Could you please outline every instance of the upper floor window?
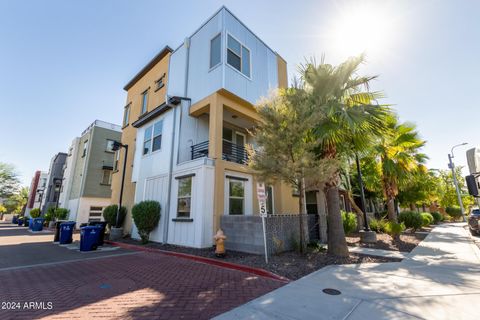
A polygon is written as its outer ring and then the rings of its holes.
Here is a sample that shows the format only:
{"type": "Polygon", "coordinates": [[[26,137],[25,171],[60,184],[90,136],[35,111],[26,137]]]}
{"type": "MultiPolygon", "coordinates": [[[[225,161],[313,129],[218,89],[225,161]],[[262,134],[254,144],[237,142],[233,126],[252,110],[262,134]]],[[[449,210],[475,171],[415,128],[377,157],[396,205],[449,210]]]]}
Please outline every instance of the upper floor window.
{"type": "Polygon", "coordinates": [[[250,77],[250,50],[244,46],[230,35],[228,35],[227,46],[227,63],[234,68],[245,75],[245,76],[250,77]]]}
{"type": "Polygon", "coordinates": [[[164,87],[165,85],[164,81],[166,74],[164,73],[159,79],[155,81],[156,85],[156,89],[154,90],[158,90],[164,87]]]}
{"type": "Polygon", "coordinates": [[[85,157],[87,153],[88,145],[88,140],[86,140],[83,145],[83,150],[82,157],[85,157]]]}
{"type": "Polygon", "coordinates": [[[149,127],[145,129],[144,138],[144,142],[143,155],[145,155],[151,152],[153,152],[161,149],[162,136],[163,128],[163,121],[160,121],[149,127]]]}
{"type": "Polygon", "coordinates": [[[112,152],[112,153],[114,152],[113,148],[114,142],[114,140],[111,140],[107,139],[106,142],[106,151],[108,152],[112,152]]]}
{"type": "Polygon", "coordinates": [[[128,104],[124,109],[123,126],[125,126],[129,124],[130,108],[130,104],[128,104]]]}
{"type": "Polygon", "coordinates": [[[148,90],[147,90],[142,93],[142,101],[141,114],[142,114],[146,113],[147,109],[148,97],[148,90]]]}
{"type": "Polygon", "coordinates": [[[210,46],[210,68],[212,68],[218,65],[221,61],[221,34],[216,35],[211,41],[210,46]]]}

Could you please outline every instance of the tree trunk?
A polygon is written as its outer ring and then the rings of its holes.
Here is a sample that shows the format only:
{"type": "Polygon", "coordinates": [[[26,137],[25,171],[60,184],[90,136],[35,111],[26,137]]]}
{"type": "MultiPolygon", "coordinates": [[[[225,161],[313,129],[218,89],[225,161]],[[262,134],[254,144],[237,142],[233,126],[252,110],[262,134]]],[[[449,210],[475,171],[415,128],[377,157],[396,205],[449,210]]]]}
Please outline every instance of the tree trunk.
{"type": "Polygon", "coordinates": [[[365,227],[366,227],[365,222],[364,224],[363,212],[360,207],[356,204],[350,192],[347,193],[348,199],[352,207],[356,214],[357,220],[357,232],[362,226],[365,227]]]}
{"type": "Polygon", "coordinates": [[[305,239],[304,226],[303,219],[303,215],[306,214],[305,209],[304,200],[305,202],[304,194],[305,196],[304,190],[304,186],[303,179],[300,183],[299,190],[299,230],[300,244],[299,242],[300,248],[300,252],[303,253],[305,252],[305,246],[306,248],[305,239]]]}
{"type": "Polygon", "coordinates": [[[348,257],[349,253],[343,227],[343,224],[340,212],[340,204],[339,191],[337,186],[330,185],[326,187],[327,202],[328,212],[328,253],[338,256],[343,257],[348,257]]]}
{"type": "Polygon", "coordinates": [[[395,209],[395,202],[393,197],[389,197],[387,201],[387,208],[388,216],[388,220],[393,222],[397,222],[397,219],[395,209]]]}

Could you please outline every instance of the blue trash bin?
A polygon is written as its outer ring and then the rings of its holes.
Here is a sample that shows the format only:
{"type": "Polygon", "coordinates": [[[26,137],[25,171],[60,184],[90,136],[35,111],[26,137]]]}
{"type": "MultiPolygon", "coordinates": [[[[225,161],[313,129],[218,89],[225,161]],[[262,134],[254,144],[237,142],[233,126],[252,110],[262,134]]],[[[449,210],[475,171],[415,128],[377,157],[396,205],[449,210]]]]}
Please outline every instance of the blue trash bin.
{"type": "Polygon", "coordinates": [[[60,224],[60,232],[59,243],[62,244],[67,244],[72,243],[73,239],[72,237],[76,222],[68,221],[68,222],[64,222],[60,224]]]}
{"type": "Polygon", "coordinates": [[[12,223],[14,224],[18,224],[18,216],[14,215],[12,218],[12,223]]]}
{"type": "Polygon", "coordinates": [[[31,231],[33,227],[33,218],[30,218],[29,221],[29,225],[28,226],[31,231]]]}
{"type": "Polygon", "coordinates": [[[97,248],[97,244],[99,235],[101,231],[101,227],[99,226],[86,226],[81,228],[80,239],[80,251],[89,251],[96,250],[97,248]]]}
{"type": "Polygon", "coordinates": [[[36,218],[32,220],[34,221],[33,222],[32,231],[42,231],[43,229],[44,218],[36,218]]]}
{"type": "Polygon", "coordinates": [[[17,219],[18,225],[19,226],[23,226],[24,220],[23,219],[25,218],[19,218],[17,219]]]}

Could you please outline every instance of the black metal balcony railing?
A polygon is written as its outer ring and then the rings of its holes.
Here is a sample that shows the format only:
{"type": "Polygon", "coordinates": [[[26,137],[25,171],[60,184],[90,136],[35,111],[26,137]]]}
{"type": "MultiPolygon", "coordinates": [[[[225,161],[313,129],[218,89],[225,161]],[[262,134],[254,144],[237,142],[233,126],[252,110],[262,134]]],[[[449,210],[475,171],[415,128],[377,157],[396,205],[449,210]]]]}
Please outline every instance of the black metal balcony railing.
{"type": "MultiPolygon", "coordinates": [[[[243,145],[238,145],[227,141],[223,141],[222,146],[222,159],[224,160],[241,164],[246,164],[248,157],[246,149],[243,145]]],[[[208,156],[209,140],[201,143],[191,146],[191,159],[193,160],[199,158],[208,156]]]]}
{"type": "Polygon", "coordinates": [[[191,160],[209,156],[208,155],[208,153],[209,141],[205,141],[198,144],[194,145],[191,146],[191,160]]]}

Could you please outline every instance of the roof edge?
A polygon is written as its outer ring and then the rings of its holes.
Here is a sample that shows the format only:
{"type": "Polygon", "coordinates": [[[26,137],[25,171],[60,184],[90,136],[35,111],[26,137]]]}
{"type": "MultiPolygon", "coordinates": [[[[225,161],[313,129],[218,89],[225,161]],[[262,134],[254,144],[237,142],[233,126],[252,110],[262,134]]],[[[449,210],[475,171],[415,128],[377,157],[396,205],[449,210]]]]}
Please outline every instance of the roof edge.
{"type": "Polygon", "coordinates": [[[173,50],[167,45],[145,66],[125,85],[123,89],[127,91],[142,77],[156,64],[161,60],[169,53],[173,52],[173,50]]]}

